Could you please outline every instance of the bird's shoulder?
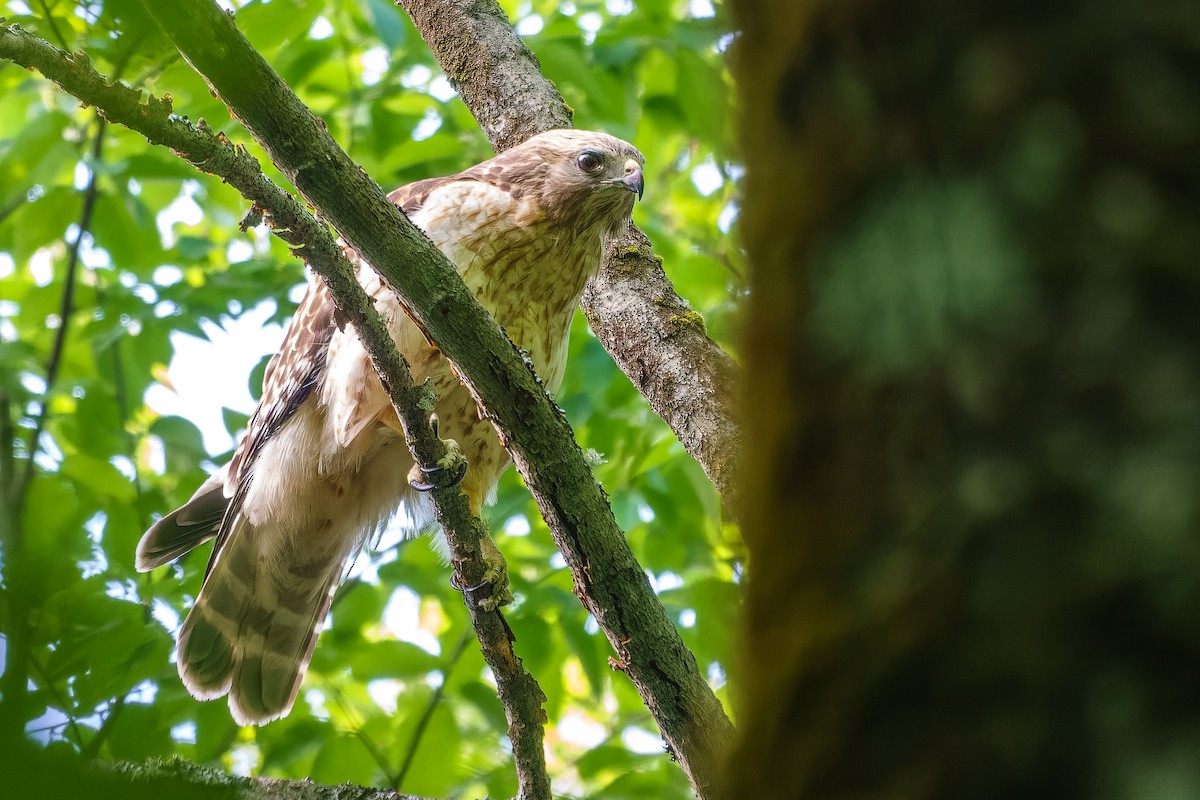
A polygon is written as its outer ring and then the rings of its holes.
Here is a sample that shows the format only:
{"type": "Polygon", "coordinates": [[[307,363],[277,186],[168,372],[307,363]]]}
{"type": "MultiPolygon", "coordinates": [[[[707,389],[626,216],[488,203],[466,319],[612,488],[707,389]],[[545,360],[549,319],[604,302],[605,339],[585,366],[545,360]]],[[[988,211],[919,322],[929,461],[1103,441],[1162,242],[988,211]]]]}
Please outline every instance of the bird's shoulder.
{"type": "Polygon", "coordinates": [[[453,175],[424,179],[400,187],[389,193],[388,198],[410,217],[419,212],[432,202],[456,203],[472,196],[485,199],[506,198],[518,203],[533,195],[544,178],[544,165],[532,154],[517,148],[505,152],[453,175]]]}
{"type": "Polygon", "coordinates": [[[390,201],[410,217],[422,209],[429,199],[431,194],[437,190],[454,183],[464,180],[460,175],[452,175],[425,179],[404,185],[391,191],[387,196],[390,201]]]}
{"type": "Polygon", "coordinates": [[[515,236],[520,240],[537,234],[538,229],[534,226],[544,215],[536,198],[514,192],[510,185],[489,180],[484,176],[467,172],[453,176],[419,181],[396,190],[388,197],[454,261],[455,253],[448,251],[460,247],[476,250],[481,243],[498,244],[515,236]]]}

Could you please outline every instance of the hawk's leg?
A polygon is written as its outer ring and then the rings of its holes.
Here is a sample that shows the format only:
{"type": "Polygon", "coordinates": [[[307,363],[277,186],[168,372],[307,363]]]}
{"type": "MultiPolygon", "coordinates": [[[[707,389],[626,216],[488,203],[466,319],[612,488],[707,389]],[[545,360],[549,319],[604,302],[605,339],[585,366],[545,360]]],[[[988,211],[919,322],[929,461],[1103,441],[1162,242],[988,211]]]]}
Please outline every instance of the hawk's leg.
{"type": "Polygon", "coordinates": [[[474,586],[461,586],[453,574],[450,581],[452,587],[462,592],[471,594],[487,587],[491,588],[490,595],[478,599],[470,598],[486,611],[492,611],[512,602],[514,598],[511,592],[506,560],[490,536],[485,533],[479,540],[481,555],[486,568],[480,583],[474,586]]]}
{"type": "MultiPolygon", "coordinates": [[[[462,586],[452,574],[451,585],[456,589],[472,595],[471,601],[487,612],[513,602],[506,560],[485,529],[479,541],[481,558],[486,568],[480,582],[474,586],[462,586]],[[490,586],[491,592],[485,597],[475,598],[474,593],[490,586]]],[[[452,439],[441,439],[447,452],[433,467],[426,467],[416,464],[409,470],[408,480],[413,489],[426,493],[439,486],[454,486],[461,482],[467,473],[468,462],[457,442],[452,439]]],[[[466,489],[471,513],[477,517],[481,514],[483,493],[473,481],[469,481],[466,489]]],[[[437,415],[431,414],[430,423],[436,436],[439,428],[437,415]]],[[[404,436],[396,420],[397,433],[404,436]]]]}
{"type": "MultiPolygon", "coordinates": [[[[441,439],[447,453],[436,464],[430,467],[414,464],[408,475],[409,484],[417,491],[427,492],[439,486],[454,486],[462,480],[467,471],[468,463],[457,442],[452,439],[441,439]]],[[[438,419],[436,414],[431,414],[430,423],[436,437],[438,433],[438,419]]]]}

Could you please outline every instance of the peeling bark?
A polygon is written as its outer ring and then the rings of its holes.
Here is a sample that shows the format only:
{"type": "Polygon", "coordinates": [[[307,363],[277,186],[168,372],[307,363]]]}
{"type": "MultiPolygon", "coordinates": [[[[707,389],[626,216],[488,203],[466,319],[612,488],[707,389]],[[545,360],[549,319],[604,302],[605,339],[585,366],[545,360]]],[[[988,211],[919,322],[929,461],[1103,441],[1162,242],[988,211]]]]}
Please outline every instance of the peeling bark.
{"type": "Polygon", "coordinates": [[[737,472],[741,430],[731,413],[735,406],[741,371],[731,357],[707,337],[703,317],[675,292],[648,240],[638,228],[632,227],[608,248],[600,274],[588,286],[580,303],[595,334],[650,405],[668,423],[686,450],[699,462],[720,493],[727,512],[740,517],[737,472]]]}

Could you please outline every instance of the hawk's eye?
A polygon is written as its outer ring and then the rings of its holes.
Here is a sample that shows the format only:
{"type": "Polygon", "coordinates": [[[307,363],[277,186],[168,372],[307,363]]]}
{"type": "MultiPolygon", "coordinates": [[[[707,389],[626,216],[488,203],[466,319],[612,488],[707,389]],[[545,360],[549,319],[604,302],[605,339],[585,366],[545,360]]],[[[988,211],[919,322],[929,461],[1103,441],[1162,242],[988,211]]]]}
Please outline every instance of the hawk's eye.
{"type": "Polygon", "coordinates": [[[589,174],[593,174],[597,172],[602,168],[604,159],[602,154],[598,151],[589,149],[582,152],[577,158],[577,164],[582,171],[589,174]]]}

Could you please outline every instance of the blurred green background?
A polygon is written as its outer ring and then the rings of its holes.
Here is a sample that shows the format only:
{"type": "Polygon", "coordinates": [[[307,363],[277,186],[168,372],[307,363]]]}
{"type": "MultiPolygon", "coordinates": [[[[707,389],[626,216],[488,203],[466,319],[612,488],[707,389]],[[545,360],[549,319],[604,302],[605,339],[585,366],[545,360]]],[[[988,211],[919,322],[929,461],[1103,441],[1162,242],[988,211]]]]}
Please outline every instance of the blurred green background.
{"type": "Polygon", "coordinates": [[[1200,798],[1200,157],[1200,14],[1193,2],[1119,0],[989,3],[729,0],[741,37],[733,50],[745,168],[741,231],[753,269],[746,318],[748,465],[746,675],[735,692],[743,742],[733,762],[738,798],[1200,798]]]}

